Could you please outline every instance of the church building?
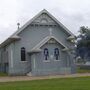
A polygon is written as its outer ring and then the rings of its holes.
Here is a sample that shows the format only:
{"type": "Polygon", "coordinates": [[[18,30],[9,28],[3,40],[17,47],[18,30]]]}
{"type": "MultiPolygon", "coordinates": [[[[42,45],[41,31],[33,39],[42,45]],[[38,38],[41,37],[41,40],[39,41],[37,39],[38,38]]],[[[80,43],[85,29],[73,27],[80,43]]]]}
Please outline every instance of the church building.
{"type": "Polygon", "coordinates": [[[12,35],[2,43],[0,45],[0,72],[5,72],[9,74],[7,75],[28,75],[32,76],[49,75],[53,75],[68,74],[72,74],[76,72],[76,66],[75,66],[73,54],[72,55],[71,50],[74,46],[73,40],[74,36],[71,31],[70,31],[60,22],[46,10],[45,9],[40,12],[34,17],[30,20],[24,25],[20,28],[12,35]]]}

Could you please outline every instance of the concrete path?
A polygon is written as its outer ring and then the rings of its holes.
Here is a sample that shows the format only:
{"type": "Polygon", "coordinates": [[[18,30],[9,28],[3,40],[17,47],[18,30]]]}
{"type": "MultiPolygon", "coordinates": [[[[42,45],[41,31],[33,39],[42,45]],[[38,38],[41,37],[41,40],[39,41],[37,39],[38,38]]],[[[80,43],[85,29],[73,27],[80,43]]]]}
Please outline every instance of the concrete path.
{"type": "Polygon", "coordinates": [[[17,81],[21,81],[34,80],[46,79],[59,78],[64,78],[77,77],[83,77],[90,76],[90,73],[84,73],[82,74],[77,74],[63,75],[58,75],[50,76],[52,75],[48,76],[37,76],[39,77],[33,76],[10,76],[4,77],[0,77],[0,82],[10,82],[17,81]]]}

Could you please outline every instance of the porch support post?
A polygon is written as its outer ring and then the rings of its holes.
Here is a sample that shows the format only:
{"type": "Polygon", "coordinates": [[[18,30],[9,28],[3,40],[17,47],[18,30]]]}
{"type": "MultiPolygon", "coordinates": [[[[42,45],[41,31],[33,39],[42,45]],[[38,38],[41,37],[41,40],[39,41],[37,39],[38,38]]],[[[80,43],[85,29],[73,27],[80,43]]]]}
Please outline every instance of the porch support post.
{"type": "Polygon", "coordinates": [[[11,49],[10,60],[11,64],[11,68],[13,68],[13,51],[11,47],[11,49]]]}
{"type": "Polygon", "coordinates": [[[34,70],[36,68],[36,64],[35,57],[35,54],[33,58],[34,70]]]}

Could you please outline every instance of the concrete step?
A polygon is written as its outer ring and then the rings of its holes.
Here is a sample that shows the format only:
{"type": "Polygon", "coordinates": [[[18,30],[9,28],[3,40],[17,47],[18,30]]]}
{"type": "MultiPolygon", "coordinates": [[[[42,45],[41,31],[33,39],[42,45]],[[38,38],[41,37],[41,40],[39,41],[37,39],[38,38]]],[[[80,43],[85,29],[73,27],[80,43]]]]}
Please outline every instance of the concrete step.
{"type": "Polygon", "coordinates": [[[31,72],[29,72],[28,74],[27,72],[27,76],[32,76],[31,72]]]}

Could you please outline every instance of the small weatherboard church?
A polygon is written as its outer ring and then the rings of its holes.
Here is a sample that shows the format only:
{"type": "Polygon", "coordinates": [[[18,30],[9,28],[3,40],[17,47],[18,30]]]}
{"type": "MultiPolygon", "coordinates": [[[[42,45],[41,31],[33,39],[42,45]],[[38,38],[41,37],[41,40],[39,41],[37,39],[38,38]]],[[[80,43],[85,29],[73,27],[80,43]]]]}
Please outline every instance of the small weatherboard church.
{"type": "Polygon", "coordinates": [[[61,23],[53,16],[46,10],[42,10],[42,11],[20,28],[18,28],[18,30],[6,40],[2,43],[0,45],[0,72],[5,72],[9,74],[7,75],[30,75],[34,76],[43,75],[52,75],[67,74],[71,74],[76,72],[75,68],[74,59],[70,49],[74,46],[73,41],[74,35],[61,23]]]}

